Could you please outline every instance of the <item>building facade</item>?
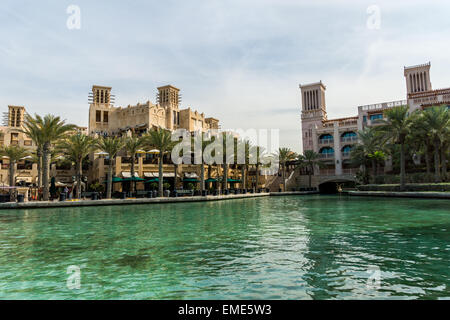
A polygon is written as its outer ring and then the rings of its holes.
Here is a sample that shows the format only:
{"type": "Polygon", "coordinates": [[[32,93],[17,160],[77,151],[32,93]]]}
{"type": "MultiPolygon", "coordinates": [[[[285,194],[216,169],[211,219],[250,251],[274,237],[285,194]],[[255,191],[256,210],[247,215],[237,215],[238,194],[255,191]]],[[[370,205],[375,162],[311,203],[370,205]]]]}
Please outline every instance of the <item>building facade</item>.
{"type": "MultiPolygon", "coordinates": [[[[324,164],[323,168],[315,168],[314,176],[328,176],[341,177],[355,174],[358,170],[350,161],[350,153],[353,147],[358,141],[357,131],[369,126],[377,125],[375,120],[383,118],[384,111],[391,108],[401,106],[409,106],[410,112],[438,104],[450,104],[450,88],[446,89],[433,90],[430,78],[431,63],[404,67],[404,75],[407,92],[406,99],[361,106],[357,108],[357,115],[336,119],[328,119],[325,98],[326,87],[322,82],[300,85],[302,106],[301,117],[303,150],[312,150],[318,153],[324,164]]],[[[384,170],[389,172],[392,168],[389,159],[385,164],[384,170]]],[[[320,179],[315,179],[316,185],[320,183],[320,179]]]]}
{"type": "Polygon", "coordinates": [[[149,101],[125,107],[114,107],[114,100],[115,96],[111,94],[111,87],[100,86],[94,85],[89,96],[90,107],[89,108],[89,120],[88,131],[90,135],[121,135],[125,133],[143,133],[150,129],[158,127],[170,130],[181,129],[185,129],[190,132],[197,131],[206,131],[210,129],[219,129],[219,120],[211,117],[205,117],[204,113],[200,113],[190,108],[180,109],[181,98],[179,89],[171,85],[156,88],[158,89],[156,105],[149,101]]]}

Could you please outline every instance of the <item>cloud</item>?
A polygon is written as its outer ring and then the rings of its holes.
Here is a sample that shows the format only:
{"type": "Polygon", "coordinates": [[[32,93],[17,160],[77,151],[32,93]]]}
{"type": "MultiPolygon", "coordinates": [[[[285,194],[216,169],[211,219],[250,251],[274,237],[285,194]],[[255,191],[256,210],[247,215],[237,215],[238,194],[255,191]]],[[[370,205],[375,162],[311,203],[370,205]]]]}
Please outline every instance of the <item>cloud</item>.
{"type": "Polygon", "coordinates": [[[81,30],[66,29],[67,8],[73,1],[41,1],[37,2],[5,0],[0,8],[0,82],[0,105],[4,108],[9,104],[24,104],[31,113],[56,113],[80,125],[87,125],[87,96],[92,84],[112,85],[118,106],[149,100],[155,102],[156,86],[170,83],[182,89],[184,107],[190,106],[207,115],[219,118],[223,127],[244,128],[280,128],[281,144],[300,152],[300,91],[297,84],[322,80],[327,86],[326,98],[329,118],[354,115],[359,105],[406,98],[402,66],[432,61],[431,74],[434,88],[445,87],[450,61],[446,47],[449,30],[446,14],[450,7],[446,1],[408,1],[408,6],[404,2],[376,1],[381,11],[381,29],[369,30],[366,25],[368,7],[374,1],[328,1],[266,0],[238,1],[201,0],[183,1],[170,0],[162,2],[149,1],[118,2],[77,0],[81,10],[81,30]]]}

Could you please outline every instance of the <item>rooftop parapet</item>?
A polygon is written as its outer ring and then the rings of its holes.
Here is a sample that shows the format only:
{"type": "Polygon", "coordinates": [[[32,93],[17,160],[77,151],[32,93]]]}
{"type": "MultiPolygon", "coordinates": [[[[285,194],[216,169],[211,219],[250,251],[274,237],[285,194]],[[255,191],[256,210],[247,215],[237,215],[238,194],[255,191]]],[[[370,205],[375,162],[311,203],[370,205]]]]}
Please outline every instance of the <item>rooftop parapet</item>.
{"type": "Polygon", "coordinates": [[[359,112],[364,111],[369,111],[382,110],[400,106],[404,106],[407,105],[407,101],[405,100],[396,100],[398,101],[385,102],[376,104],[372,104],[368,105],[358,106],[358,110],[359,112]]]}

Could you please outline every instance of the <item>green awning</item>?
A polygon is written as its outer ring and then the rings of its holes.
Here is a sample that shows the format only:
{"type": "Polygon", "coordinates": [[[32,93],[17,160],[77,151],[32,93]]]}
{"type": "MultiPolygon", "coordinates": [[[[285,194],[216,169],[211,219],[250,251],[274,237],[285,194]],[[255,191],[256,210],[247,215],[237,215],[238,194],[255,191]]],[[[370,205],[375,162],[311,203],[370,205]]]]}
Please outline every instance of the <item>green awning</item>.
{"type": "MultiPolygon", "coordinates": [[[[125,181],[121,178],[117,177],[113,177],[112,180],[113,183],[121,182],[125,181]]],[[[106,180],[102,183],[107,183],[108,181],[106,180]]]]}
{"type": "Polygon", "coordinates": [[[206,182],[217,182],[218,180],[213,178],[209,178],[204,181],[206,182]]]}
{"type": "Polygon", "coordinates": [[[147,180],[143,183],[148,183],[159,182],[159,179],[158,178],[154,178],[152,179],[147,180]]]}
{"type": "Polygon", "coordinates": [[[185,178],[184,177],[183,182],[199,182],[199,180],[194,178],[185,178]]]}
{"type": "Polygon", "coordinates": [[[125,178],[121,180],[123,181],[145,181],[145,179],[137,177],[128,177],[130,178],[125,178]]]}
{"type": "Polygon", "coordinates": [[[237,179],[227,179],[228,182],[241,182],[241,180],[237,179]]]}

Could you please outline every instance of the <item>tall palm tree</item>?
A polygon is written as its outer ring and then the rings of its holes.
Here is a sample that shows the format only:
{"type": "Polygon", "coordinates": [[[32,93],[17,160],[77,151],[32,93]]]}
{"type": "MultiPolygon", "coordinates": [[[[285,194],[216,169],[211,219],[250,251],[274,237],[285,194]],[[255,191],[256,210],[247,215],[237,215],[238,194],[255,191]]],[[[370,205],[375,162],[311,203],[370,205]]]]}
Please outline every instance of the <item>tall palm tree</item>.
{"type": "Polygon", "coordinates": [[[293,161],[296,157],[295,153],[293,152],[288,148],[279,148],[277,155],[279,159],[279,163],[281,168],[282,173],[283,187],[283,191],[286,191],[286,177],[285,179],[286,171],[286,165],[288,161],[293,161]]]}
{"type": "Polygon", "coordinates": [[[440,154],[439,150],[441,149],[441,155],[442,157],[441,162],[443,166],[442,172],[446,174],[446,158],[446,147],[448,140],[450,128],[450,113],[448,110],[447,106],[434,106],[427,109],[422,112],[423,121],[427,128],[428,134],[433,142],[434,146],[435,179],[435,182],[439,182],[442,180],[440,172],[439,158],[440,154]]]}
{"type": "MultiPolygon", "coordinates": [[[[213,141],[204,139],[204,135],[202,133],[202,144],[201,155],[200,174],[200,188],[203,193],[206,188],[205,187],[205,164],[203,155],[206,148],[211,142],[213,141]]],[[[208,164],[208,176],[210,176],[210,172],[209,170],[210,166],[208,164]]]]}
{"type": "Polygon", "coordinates": [[[431,174],[431,160],[430,154],[432,154],[433,142],[429,134],[429,131],[427,125],[423,116],[423,111],[413,113],[414,116],[413,121],[411,128],[411,132],[407,138],[407,144],[412,147],[413,151],[424,156],[425,160],[427,177],[431,174]]]}
{"type": "Polygon", "coordinates": [[[406,138],[410,132],[411,127],[413,122],[413,117],[410,116],[408,106],[402,106],[389,109],[384,112],[386,119],[381,119],[376,122],[381,123],[381,124],[377,129],[383,134],[386,141],[390,141],[396,144],[400,144],[400,189],[402,192],[405,188],[405,146],[406,138]]]}
{"type": "Polygon", "coordinates": [[[381,136],[375,127],[366,127],[365,129],[358,131],[358,143],[351,152],[351,158],[354,163],[360,164],[366,167],[366,162],[370,161],[372,168],[372,173],[374,180],[377,173],[377,162],[381,160],[385,153],[380,153],[382,149],[382,143],[381,136]]]}
{"type": "Polygon", "coordinates": [[[159,189],[159,197],[163,197],[163,157],[166,152],[172,149],[176,142],[171,140],[171,135],[170,131],[160,128],[155,129],[157,130],[151,130],[148,134],[146,140],[148,145],[158,150],[159,152],[159,185],[158,183],[159,189]]]}
{"type": "MultiPolygon", "coordinates": [[[[10,187],[14,187],[15,185],[15,166],[17,162],[28,155],[29,155],[29,151],[26,149],[22,147],[14,145],[8,145],[10,146],[5,146],[1,147],[0,151],[0,155],[9,158],[9,183],[10,187]]],[[[14,201],[14,194],[15,194],[13,189],[10,189],[10,201],[14,201]]]]}
{"type": "Polygon", "coordinates": [[[65,138],[69,132],[75,130],[77,126],[70,124],[66,124],[65,120],[60,120],[62,118],[49,114],[42,117],[36,114],[34,119],[29,118],[24,123],[25,130],[37,127],[40,133],[40,142],[42,143],[43,161],[43,200],[46,201],[49,199],[49,175],[50,157],[52,149],[57,141],[65,138]]]}
{"type": "Polygon", "coordinates": [[[255,165],[255,185],[256,189],[258,189],[259,183],[259,169],[262,163],[261,161],[262,155],[263,157],[264,148],[259,146],[250,146],[249,149],[249,156],[248,154],[249,160],[248,158],[249,163],[251,163],[255,165]]]}
{"type": "Polygon", "coordinates": [[[231,149],[231,146],[235,151],[236,147],[236,138],[228,132],[224,132],[222,138],[223,136],[223,147],[222,151],[223,159],[223,191],[228,190],[228,173],[229,163],[233,155],[227,153],[227,147],[231,149]],[[232,146],[227,145],[231,142],[228,141],[232,141],[232,146]]]}
{"type": "Polygon", "coordinates": [[[124,142],[122,138],[116,137],[100,137],[96,142],[96,147],[102,151],[108,154],[109,158],[108,172],[107,183],[107,199],[111,198],[112,194],[112,187],[113,167],[116,157],[118,153],[124,146],[124,142]]]}
{"type": "Polygon", "coordinates": [[[77,134],[69,136],[58,145],[58,149],[65,155],[68,160],[75,164],[77,173],[76,177],[77,185],[77,197],[80,198],[81,196],[81,180],[83,172],[82,171],[82,165],[83,161],[95,147],[95,143],[94,139],[88,136],[78,133],[77,134]]]}
{"type": "Polygon", "coordinates": [[[135,179],[135,163],[137,156],[137,152],[144,146],[145,142],[145,137],[140,137],[132,136],[126,138],[124,144],[125,149],[127,152],[131,157],[131,166],[130,170],[131,174],[131,192],[135,192],[134,191],[135,184],[133,180],[135,179]]]}
{"type": "Polygon", "coordinates": [[[26,113],[24,120],[23,127],[20,131],[27,135],[34,143],[36,146],[36,152],[37,174],[38,172],[37,179],[37,184],[38,188],[42,187],[42,181],[43,149],[42,132],[38,123],[33,117],[26,113]]]}
{"type": "Polygon", "coordinates": [[[238,141],[238,144],[244,144],[243,148],[245,153],[244,156],[244,163],[241,164],[241,175],[243,189],[247,187],[247,178],[248,166],[250,162],[250,152],[252,148],[252,144],[249,140],[246,140],[242,141],[238,141]]]}
{"type": "Polygon", "coordinates": [[[302,167],[307,168],[309,181],[309,186],[311,189],[312,183],[312,176],[314,173],[314,168],[316,165],[320,165],[321,163],[319,160],[319,154],[315,152],[312,150],[307,150],[305,151],[304,151],[303,155],[299,155],[297,159],[299,163],[300,167],[302,167]]]}

